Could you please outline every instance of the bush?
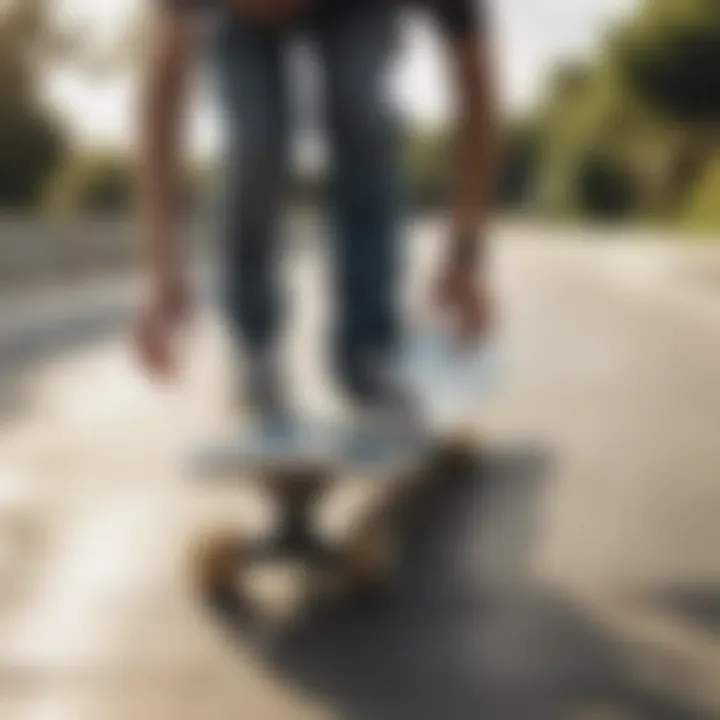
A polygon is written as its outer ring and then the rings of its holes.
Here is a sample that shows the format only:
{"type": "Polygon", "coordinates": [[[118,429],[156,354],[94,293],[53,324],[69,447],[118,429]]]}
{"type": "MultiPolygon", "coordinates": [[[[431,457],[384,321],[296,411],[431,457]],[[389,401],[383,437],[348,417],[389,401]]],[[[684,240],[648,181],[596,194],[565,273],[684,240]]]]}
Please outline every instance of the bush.
{"type": "Polygon", "coordinates": [[[402,159],[406,194],[410,205],[422,208],[438,206],[447,200],[450,180],[450,167],[447,138],[445,134],[416,131],[411,131],[404,137],[402,149],[402,159]]]}
{"type": "Polygon", "coordinates": [[[26,208],[35,206],[41,199],[44,186],[48,177],[63,161],[66,151],[65,139],[61,131],[50,118],[37,111],[26,108],[0,108],[0,206],[11,208],[26,208]]]}
{"type": "Polygon", "coordinates": [[[690,194],[690,198],[686,206],[683,219],[685,224],[694,229],[703,230],[713,230],[720,233],[720,157],[716,157],[709,164],[690,194]]]}
{"type": "Polygon", "coordinates": [[[626,77],[638,92],[664,114],[680,122],[716,123],[720,120],[720,55],[718,48],[720,33],[720,18],[715,0],[683,0],[683,3],[665,2],[652,2],[647,5],[641,21],[628,30],[619,51],[626,77]]]}
{"type": "Polygon", "coordinates": [[[46,197],[46,206],[54,215],[71,216],[88,213],[124,211],[130,206],[132,192],[131,168],[127,159],[119,155],[107,152],[102,152],[75,156],[51,178],[46,197]]]}
{"type": "Polygon", "coordinates": [[[502,159],[499,172],[497,195],[497,201],[501,207],[511,209],[520,209],[526,207],[535,200],[538,170],[540,137],[538,128],[531,123],[515,123],[509,127],[505,133],[502,145],[502,159]]]}
{"type": "Polygon", "coordinates": [[[626,217],[636,210],[637,196],[633,178],[628,170],[619,163],[601,154],[589,154],[581,165],[577,180],[576,199],[578,209],[585,215],[596,220],[612,220],[626,217]]]}
{"type": "MultiPolygon", "coordinates": [[[[55,216],[70,217],[86,214],[114,214],[128,212],[131,207],[135,190],[135,173],[131,158],[121,153],[110,151],[96,151],[73,156],[51,179],[44,199],[45,209],[55,216]]],[[[186,172],[180,195],[180,208],[191,209],[197,204],[206,182],[205,172],[199,168],[194,168],[186,172]]]]}

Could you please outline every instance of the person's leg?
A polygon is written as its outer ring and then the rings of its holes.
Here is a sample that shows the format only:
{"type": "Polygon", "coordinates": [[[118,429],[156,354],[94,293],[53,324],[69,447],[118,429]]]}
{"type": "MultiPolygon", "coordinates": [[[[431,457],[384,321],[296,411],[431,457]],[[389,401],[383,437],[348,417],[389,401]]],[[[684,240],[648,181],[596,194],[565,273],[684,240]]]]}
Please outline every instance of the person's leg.
{"type": "Polygon", "coordinates": [[[361,400],[372,391],[368,369],[387,362],[398,341],[398,262],[400,197],[398,180],[397,125],[386,96],[386,74],[392,51],[392,13],[379,7],[359,7],[351,13],[339,13],[318,24],[317,34],[322,66],[326,77],[327,119],[333,153],[332,195],[334,212],[336,292],[335,358],[337,370],[346,390],[361,400]]]}
{"type": "Polygon", "coordinates": [[[223,27],[218,36],[215,55],[226,135],[225,184],[223,191],[222,266],[224,296],[228,313],[234,330],[250,355],[265,354],[271,351],[276,339],[282,317],[282,299],[277,262],[282,205],[287,159],[287,104],[283,61],[284,37],[274,32],[237,23],[223,27]]]}
{"type": "Polygon", "coordinates": [[[215,56],[227,143],[223,192],[221,278],[224,303],[233,334],[246,355],[248,374],[245,380],[246,399],[255,413],[277,412],[282,401],[279,395],[275,353],[284,309],[278,264],[279,238],[286,170],[287,140],[287,105],[283,52],[286,38],[277,33],[237,23],[223,25],[217,37],[215,56]]]}

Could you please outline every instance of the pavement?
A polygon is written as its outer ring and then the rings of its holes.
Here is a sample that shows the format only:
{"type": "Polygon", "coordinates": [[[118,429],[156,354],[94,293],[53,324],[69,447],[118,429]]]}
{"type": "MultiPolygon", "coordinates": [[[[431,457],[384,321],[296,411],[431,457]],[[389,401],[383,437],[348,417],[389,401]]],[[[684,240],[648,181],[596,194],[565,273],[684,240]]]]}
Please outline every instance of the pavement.
{"type": "MultiPolygon", "coordinates": [[[[5,402],[0,408],[0,718],[69,720],[273,718],[513,720],[720,718],[720,443],[720,280],[707,268],[720,267],[720,253],[711,246],[669,239],[514,224],[497,228],[495,258],[505,366],[502,380],[474,418],[488,458],[472,483],[444,498],[398,580],[397,593],[382,605],[338,612],[319,618],[278,646],[258,648],[216,626],[195,601],[186,569],[187,549],[200,528],[214,522],[261,529],[273,519],[261,496],[248,487],[205,487],[187,477],[183,463],[190,448],[228,426],[227,389],[232,380],[228,342],[216,318],[204,309],[186,343],[186,367],[177,386],[154,387],[137,374],[122,331],[137,290],[132,281],[113,295],[103,285],[33,300],[39,346],[26,343],[23,321],[1,327],[5,402]],[[69,327],[87,327],[82,319],[102,315],[91,331],[74,335],[53,319],[61,306],[69,327]]],[[[335,401],[322,366],[323,290],[328,271],[321,254],[303,247],[288,272],[294,317],[286,354],[298,401],[327,408],[335,401]]],[[[438,249],[439,227],[428,221],[414,228],[408,306],[417,310],[438,249]]],[[[330,499],[322,515],[329,524],[349,516],[368,490],[349,486],[330,499]]]]}

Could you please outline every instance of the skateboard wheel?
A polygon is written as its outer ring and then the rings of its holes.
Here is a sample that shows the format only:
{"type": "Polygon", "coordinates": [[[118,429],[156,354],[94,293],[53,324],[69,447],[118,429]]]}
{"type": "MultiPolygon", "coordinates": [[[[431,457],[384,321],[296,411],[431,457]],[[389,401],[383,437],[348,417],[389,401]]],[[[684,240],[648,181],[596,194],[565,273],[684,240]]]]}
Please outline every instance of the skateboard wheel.
{"type": "Polygon", "coordinates": [[[200,593],[203,599],[217,609],[228,611],[236,609],[240,602],[236,580],[238,573],[242,570],[243,558],[243,541],[236,531],[227,530],[203,534],[196,542],[191,551],[191,574],[194,586],[200,593]]]}
{"type": "Polygon", "coordinates": [[[389,589],[397,565],[398,549],[393,535],[387,527],[380,528],[370,528],[360,533],[357,538],[353,540],[348,550],[346,558],[346,568],[342,575],[342,589],[345,594],[354,596],[363,595],[374,595],[383,593],[389,589]]]}
{"type": "Polygon", "coordinates": [[[460,435],[444,443],[439,449],[437,460],[437,467],[440,472],[456,475],[461,475],[472,472],[477,466],[480,455],[480,446],[476,439],[469,435],[460,435]]]}

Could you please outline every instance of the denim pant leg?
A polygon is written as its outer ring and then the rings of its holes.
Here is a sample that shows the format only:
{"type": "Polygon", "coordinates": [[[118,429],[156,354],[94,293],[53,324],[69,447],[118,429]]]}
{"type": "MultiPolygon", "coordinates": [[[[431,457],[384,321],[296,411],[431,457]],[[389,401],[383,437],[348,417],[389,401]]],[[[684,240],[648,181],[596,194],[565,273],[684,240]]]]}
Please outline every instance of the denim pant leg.
{"type": "Polygon", "coordinates": [[[224,302],[233,331],[246,350],[254,353],[267,352],[276,341],[283,312],[278,268],[279,232],[286,172],[287,108],[283,52],[285,38],[279,33],[228,20],[218,34],[215,56],[220,98],[227,139],[225,178],[223,197],[221,270],[224,302]]]}
{"type": "Polygon", "coordinates": [[[339,15],[326,21],[317,31],[319,51],[326,80],[327,124],[330,135],[333,162],[332,193],[335,242],[335,272],[336,312],[334,341],[337,367],[342,379],[352,385],[354,376],[370,363],[385,360],[395,347],[399,330],[398,312],[399,190],[399,170],[396,121],[386,96],[386,76],[392,51],[393,14],[371,3],[351,13],[339,15]]]}

